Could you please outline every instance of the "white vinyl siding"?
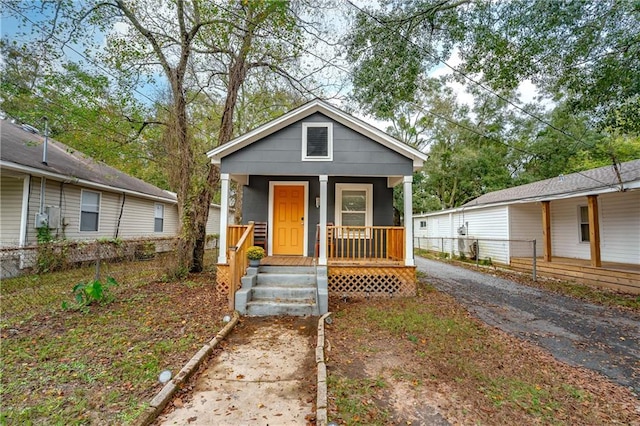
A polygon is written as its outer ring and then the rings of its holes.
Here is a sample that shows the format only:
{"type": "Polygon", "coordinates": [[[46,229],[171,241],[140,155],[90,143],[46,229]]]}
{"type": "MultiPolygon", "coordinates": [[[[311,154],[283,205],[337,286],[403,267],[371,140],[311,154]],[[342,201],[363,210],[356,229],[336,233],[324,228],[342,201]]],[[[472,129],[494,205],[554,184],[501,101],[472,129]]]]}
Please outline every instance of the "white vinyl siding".
{"type": "Polygon", "coordinates": [[[628,191],[628,192],[605,194],[598,197],[600,218],[601,257],[603,261],[626,263],[640,265],[640,191],[628,191]]]}
{"type": "Polygon", "coordinates": [[[101,193],[87,190],[82,190],[81,195],[80,220],[80,232],[95,232],[99,231],[100,215],[100,209],[101,193]]]}
{"type": "Polygon", "coordinates": [[[510,239],[517,240],[510,242],[510,255],[513,257],[531,257],[533,254],[533,244],[528,242],[520,241],[523,240],[536,240],[536,256],[542,256],[544,250],[542,228],[542,207],[540,203],[529,203],[525,204],[514,204],[509,206],[509,215],[510,239]]]}
{"type": "Polygon", "coordinates": [[[584,243],[580,241],[578,217],[577,211],[579,205],[584,205],[587,197],[576,199],[554,200],[550,203],[551,209],[552,256],[583,259],[590,259],[590,247],[589,243],[584,243]]]}
{"type": "Polygon", "coordinates": [[[333,157],[333,125],[329,122],[310,122],[302,124],[302,161],[331,161],[333,157]]]}
{"type": "MultiPolygon", "coordinates": [[[[80,216],[81,194],[82,190],[97,191],[71,184],[63,184],[59,181],[47,180],[45,206],[55,206],[60,208],[61,218],[61,228],[51,230],[54,237],[58,239],[79,240],[94,240],[98,238],[112,238],[117,237],[125,239],[152,237],[159,237],[154,231],[154,207],[157,201],[126,194],[102,191],[100,205],[100,222],[99,231],[95,232],[80,231],[80,216]],[[122,207],[124,197],[124,209],[122,207]]],[[[29,210],[27,231],[28,235],[27,244],[35,244],[37,235],[34,225],[35,214],[39,209],[40,178],[34,177],[31,183],[31,194],[29,198],[29,210]]],[[[177,235],[178,229],[178,222],[177,205],[163,202],[164,206],[163,237],[177,235]]]]}
{"type": "MultiPolygon", "coordinates": [[[[137,197],[127,194],[117,236],[121,238],[132,238],[159,237],[158,233],[154,232],[155,218],[155,206],[160,204],[151,200],[137,197]]],[[[175,204],[164,204],[163,215],[163,229],[162,236],[174,236],[177,232],[177,208],[175,204]]],[[[122,194],[117,204],[118,214],[122,201],[122,194]]]]}
{"type": "Polygon", "coordinates": [[[1,199],[0,208],[0,246],[18,246],[20,241],[20,231],[22,207],[24,179],[10,177],[3,175],[0,178],[0,195],[1,199]]]}
{"type": "Polygon", "coordinates": [[[164,218],[164,205],[162,204],[156,203],[154,209],[154,232],[158,233],[162,233],[164,228],[163,226],[164,218]]]}
{"type": "MultiPolygon", "coordinates": [[[[220,207],[210,207],[209,211],[209,215],[206,227],[206,231],[207,235],[219,234],[220,230],[220,207]]],[[[233,219],[233,213],[229,211],[229,217],[233,219]]]]}
{"type": "MultiPolygon", "coordinates": [[[[542,207],[540,201],[539,202],[512,204],[508,206],[508,213],[505,207],[484,208],[465,210],[463,217],[460,211],[453,213],[447,212],[435,213],[415,219],[416,221],[427,220],[427,237],[434,237],[421,242],[421,247],[431,250],[440,250],[443,243],[439,238],[444,236],[444,251],[448,253],[451,249],[445,238],[452,236],[457,237],[455,230],[465,222],[469,222],[469,236],[480,238],[507,238],[511,240],[508,249],[509,255],[515,257],[531,257],[533,248],[530,240],[537,240],[537,256],[542,256],[544,245],[542,227],[542,207]]],[[[605,262],[616,262],[640,265],[640,191],[628,191],[598,195],[601,259],[605,262]]],[[[552,256],[590,260],[590,243],[580,242],[580,206],[586,206],[587,197],[551,201],[551,220],[552,256]]],[[[492,248],[480,243],[480,258],[491,257],[494,262],[502,262],[504,255],[491,256],[492,248]]]]}
{"type": "MultiPolygon", "coordinates": [[[[62,203],[61,200],[61,183],[48,179],[46,182],[44,207],[53,206],[60,208],[60,227],[56,229],[51,229],[50,232],[55,239],[61,239],[66,238],[63,230],[70,231],[69,226],[63,226],[70,222],[69,217],[65,218],[65,207],[67,198],[65,194],[70,185],[64,185],[64,189],[62,193],[62,203]]],[[[27,222],[27,232],[26,245],[32,245],[37,243],[37,230],[35,227],[35,215],[39,212],[40,206],[40,199],[41,179],[37,177],[32,177],[30,188],[27,222]]],[[[79,217],[79,207],[74,212],[74,216],[73,221],[75,225],[74,231],[79,229],[78,221],[79,217]]],[[[77,196],[79,206],[79,190],[77,196]]]]}
{"type": "Polygon", "coordinates": [[[469,251],[469,247],[475,239],[479,239],[478,243],[479,247],[479,255],[480,259],[484,259],[491,258],[493,262],[503,263],[504,264],[508,263],[508,254],[509,243],[505,240],[509,239],[508,215],[506,206],[493,207],[469,210],[458,212],[454,214],[454,237],[462,237],[457,234],[458,227],[467,226],[466,235],[462,236],[467,239],[465,246],[465,251],[469,251]]]}
{"type": "Polygon", "coordinates": [[[474,239],[478,239],[480,259],[491,258],[493,262],[508,263],[509,251],[509,243],[505,240],[509,239],[508,214],[507,206],[500,206],[452,212],[446,211],[439,213],[434,213],[419,219],[421,221],[426,221],[426,233],[419,234],[426,240],[420,241],[421,248],[449,253],[459,254],[461,248],[467,254],[474,239]],[[457,231],[459,227],[468,225],[467,234],[461,237],[457,231]],[[458,241],[459,237],[465,241],[458,241]]]}

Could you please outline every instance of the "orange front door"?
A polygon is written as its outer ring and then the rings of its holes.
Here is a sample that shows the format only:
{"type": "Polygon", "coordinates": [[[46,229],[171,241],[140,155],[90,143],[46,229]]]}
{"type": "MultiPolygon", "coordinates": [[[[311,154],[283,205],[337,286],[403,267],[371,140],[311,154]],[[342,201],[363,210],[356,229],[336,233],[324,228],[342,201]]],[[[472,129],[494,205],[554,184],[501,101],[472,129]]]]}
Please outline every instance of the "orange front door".
{"type": "Polygon", "coordinates": [[[273,255],[303,255],[304,233],[304,185],[274,185],[273,214],[273,255]]]}

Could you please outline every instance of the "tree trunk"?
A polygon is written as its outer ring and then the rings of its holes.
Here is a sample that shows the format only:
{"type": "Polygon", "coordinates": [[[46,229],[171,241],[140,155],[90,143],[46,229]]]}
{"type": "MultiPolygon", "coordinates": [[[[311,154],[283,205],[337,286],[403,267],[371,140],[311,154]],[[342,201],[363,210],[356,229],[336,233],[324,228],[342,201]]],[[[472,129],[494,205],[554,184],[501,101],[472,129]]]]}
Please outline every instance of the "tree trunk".
{"type": "Polygon", "coordinates": [[[193,251],[196,234],[194,227],[197,210],[197,205],[192,194],[192,176],[194,168],[194,161],[191,143],[188,132],[188,122],[186,100],[181,90],[183,74],[176,70],[172,75],[171,81],[173,101],[172,120],[173,125],[169,128],[168,142],[173,146],[171,152],[176,152],[178,157],[177,164],[169,168],[175,185],[178,203],[178,213],[181,220],[181,227],[179,231],[179,241],[177,249],[177,268],[176,272],[180,275],[191,269],[193,258],[193,251]]]}
{"type": "MultiPolygon", "coordinates": [[[[218,147],[230,141],[233,135],[233,118],[238,96],[239,90],[246,78],[247,73],[246,58],[250,45],[252,37],[252,31],[246,31],[242,47],[238,56],[230,68],[228,89],[221,121],[221,125],[218,136],[218,147]]],[[[204,267],[204,250],[206,242],[206,225],[208,218],[208,214],[214,187],[219,184],[219,169],[209,163],[209,170],[205,186],[201,191],[198,197],[197,206],[204,210],[194,218],[193,226],[197,234],[194,239],[192,262],[190,270],[193,272],[201,272],[204,267]]],[[[227,194],[222,194],[222,196],[227,196],[227,194]]],[[[221,224],[221,226],[226,226],[226,224],[221,224]]]]}

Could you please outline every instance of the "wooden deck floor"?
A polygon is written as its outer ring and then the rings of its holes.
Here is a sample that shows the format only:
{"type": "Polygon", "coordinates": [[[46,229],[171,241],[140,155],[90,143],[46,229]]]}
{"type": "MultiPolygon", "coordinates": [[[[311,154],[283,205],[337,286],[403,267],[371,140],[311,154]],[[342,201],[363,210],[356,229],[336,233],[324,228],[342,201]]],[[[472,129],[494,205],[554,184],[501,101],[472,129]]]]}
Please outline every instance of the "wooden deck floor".
{"type": "Polygon", "coordinates": [[[267,266],[315,266],[315,258],[310,257],[296,256],[267,256],[261,260],[260,264],[267,266]]]}

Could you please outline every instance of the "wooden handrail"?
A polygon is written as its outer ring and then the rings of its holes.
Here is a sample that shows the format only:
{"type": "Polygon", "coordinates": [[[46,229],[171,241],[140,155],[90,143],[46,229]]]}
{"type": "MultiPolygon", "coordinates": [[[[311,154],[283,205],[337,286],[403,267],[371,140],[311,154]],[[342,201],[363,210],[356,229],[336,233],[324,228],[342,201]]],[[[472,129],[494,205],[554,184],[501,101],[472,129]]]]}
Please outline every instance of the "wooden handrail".
{"type": "Polygon", "coordinates": [[[229,295],[229,307],[231,310],[235,309],[235,292],[240,288],[241,282],[241,278],[245,273],[248,263],[246,252],[249,246],[253,245],[254,235],[254,223],[250,221],[248,225],[229,225],[228,232],[229,240],[231,244],[228,251],[228,259],[230,272],[229,295]]]}
{"type": "Polygon", "coordinates": [[[369,260],[378,259],[400,261],[404,259],[405,251],[404,234],[405,230],[403,227],[383,226],[327,226],[327,254],[329,259],[337,259],[347,261],[365,259],[369,260]]]}

